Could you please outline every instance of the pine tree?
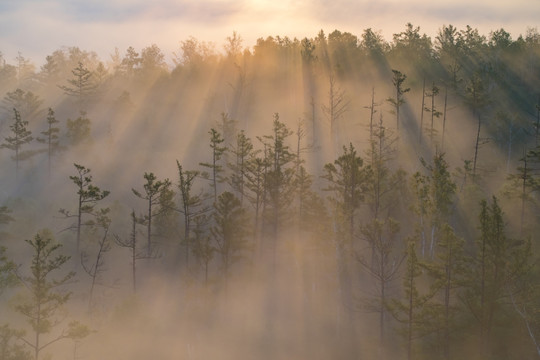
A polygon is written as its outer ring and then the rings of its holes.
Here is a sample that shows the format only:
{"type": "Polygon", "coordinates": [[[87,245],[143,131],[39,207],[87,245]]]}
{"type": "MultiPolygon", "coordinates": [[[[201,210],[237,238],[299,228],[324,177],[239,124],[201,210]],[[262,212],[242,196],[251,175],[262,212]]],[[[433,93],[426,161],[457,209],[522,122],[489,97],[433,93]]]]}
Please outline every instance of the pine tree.
{"type": "Polygon", "coordinates": [[[400,125],[400,109],[403,104],[405,104],[405,101],[403,97],[404,94],[410,91],[410,88],[404,88],[404,83],[407,78],[407,76],[399,71],[394,69],[392,69],[393,76],[392,79],[393,86],[395,87],[395,98],[388,98],[387,100],[394,108],[393,112],[396,116],[396,127],[399,132],[400,125]]]}
{"type": "Polygon", "coordinates": [[[333,193],[331,200],[335,210],[335,217],[339,231],[343,237],[342,242],[346,243],[350,246],[354,236],[356,213],[365,194],[367,174],[361,157],[357,155],[357,151],[351,143],[348,148],[343,145],[343,153],[332,163],[325,164],[323,179],[327,180],[329,185],[322,190],[328,191],[333,193]]]}
{"type": "Polygon", "coordinates": [[[67,131],[66,133],[66,137],[69,141],[70,145],[75,146],[82,144],[91,142],[91,122],[86,113],[87,112],[81,111],[79,116],[76,120],[67,119],[66,127],[67,131]]]}
{"type": "Polygon", "coordinates": [[[90,332],[88,328],[75,321],[70,322],[67,328],[63,329],[59,334],[53,334],[45,341],[44,336],[51,333],[58,327],[61,311],[70,299],[72,293],[61,290],[74,276],[72,271],[58,278],[53,278],[53,273],[63,270],[63,267],[71,257],[56,254],[62,248],[60,244],[55,243],[49,231],[45,230],[37,234],[33,240],[25,240],[34,250],[29,275],[18,275],[20,281],[24,284],[28,294],[19,298],[14,309],[27,319],[32,329],[33,339],[21,338],[34,353],[34,359],[39,360],[40,355],[44,349],[56,342],[66,338],[79,339],[86,337],[90,332]]]}
{"type": "Polygon", "coordinates": [[[60,145],[59,138],[58,133],[59,135],[60,129],[54,125],[60,123],[55,117],[54,112],[51,107],[48,109],[47,124],[47,130],[40,133],[45,137],[43,138],[37,138],[37,141],[43,143],[47,144],[48,174],[50,178],[51,170],[51,158],[63,148],[60,145]]]}
{"type": "Polygon", "coordinates": [[[72,215],[67,209],[61,209],[58,211],[67,218],[77,218],[76,224],[70,226],[66,229],[75,230],[76,232],[76,254],[80,253],[81,232],[83,226],[88,226],[94,224],[93,220],[83,221],[83,216],[86,214],[94,217],[96,214],[94,209],[98,202],[102,200],[108,196],[110,192],[106,190],[102,190],[92,183],[92,175],[90,175],[91,170],[79,164],[74,164],[78,174],[69,177],[73,182],[76,185],[78,198],[78,203],[76,213],[72,215]]]}
{"type": "Polygon", "coordinates": [[[217,245],[217,251],[221,258],[221,262],[225,279],[227,281],[231,268],[234,264],[247,255],[246,253],[249,249],[248,238],[248,220],[246,211],[241,205],[239,199],[229,192],[224,192],[219,196],[218,201],[214,206],[214,212],[213,214],[214,224],[211,228],[211,234],[217,245]]]}
{"type": "Polygon", "coordinates": [[[217,200],[218,194],[218,189],[217,184],[222,182],[225,180],[221,175],[224,170],[222,165],[219,163],[222,157],[227,149],[227,147],[222,145],[225,140],[223,138],[220,132],[219,132],[213,128],[209,131],[210,137],[210,147],[212,151],[212,161],[209,163],[200,163],[199,165],[204,167],[210,169],[210,173],[202,173],[201,175],[206,178],[210,179],[213,192],[214,202],[218,201],[217,200]]]}
{"type": "Polygon", "coordinates": [[[448,170],[448,165],[444,157],[444,153],[436,153],[433,157],[433,164],[427,164],[422,158],[421,161],[424,166],[429,172],[429,188],[430,202],[432,206],[431,211],[431,233],[430,256],[433,257],[438,236],[443,223],[448,222],[457,186],[453,181],[448,170]]]}
{"type": "Polygon", "coordinates": [[[78,62],[78,66],[72,69],[73,78],[67,80],[69,86],[58,86],[63,90],[66,95],[76,98],[77,104],[81,113],[86,111],[86,104],[91,96],[94,95],[96,88],[96,84],[94,83],[92,78],[93,74],[82,62],[78,62]]]}
{"type": "Polygon", "coordinates": [[[160,196],[162,192],[168,190],[171,184],[168,179],[162,180],[157,180],[156,176],[152,173],[146,173],[145,171],[144,178],[146,182],[143,186],[144,192],[140,192],[132,188],[133,194],[139,198],[147,201],[146,207],[148,208],[143,220],[147,228],[147,257],[152,257],[154,254],[153,250],[152,229],[152,223],[156,215],[168,209],[160,208],[156,209],[160,204],[160,196]]]}
{"type": "Polygon", "coordinates": [[[31,131],[27,130],[26,126],[28,125],[28,122],[22,120],[20,114],[17,109],[14,108],[14,123],[10,127],[13,135],[5,138],[5,143],[1,144],[0,148],[6,148],[15,152],[13,158],[16,164],[16,177],[18,177],[19,167],[19,162],[26,159],[35,154],[34,152],[30,151],[22,152],[22,147],[29,143],[34,139],[31,135],[31,131]]]}
{"type": "MultiPolygon", "coordinates": [[[[193,217],[193,235],[191,240],[193,253],[195,257],[204,268],[205,278],[205,285],[208,285],[208,272],[210,264],[214,257],[214,254],[218,251],[209,233],[208,226],[211,219],[205,214],[199,214],[193,217]]],[[[224,276],[227,276],[226,272],[224,276]]]]}
{"type": "Polygon", "coordinates": [[[530,245],[528,241],[509,239],[506,234],[503,213],[495,196],[490,204],[485,200],[481,200],[481,208],[479,216],[479,226],[480,234],[476,242],[476,252],[470,262],[472,266],[467,277],[467,290],[463,298],[469,310],[476,321],[479,341],[478,350],[482,358],[491,358],[496,345],[495,331],[498,325],[502,325],[512,295],[511,286],[517,282],[522,280],[528,270],[527,264],[530,257],[530,245]]]}
{"type": "Polygon", "coordinates": [[[437,119],[443,114],[439,111],[438,111],[435,105],[435,97],[439,94],[440,90],[433,81],[432,86],[429,92],[426,93],[425,96],[431,99],[431,107],[425,107],[424,110],[430,113],[431,119],[431,123],[429,131],[432,146],[433,145],[435,136],[436,135],[436,131],[434,127],[434,119],[437,118],[437,119]]]}
{"type": "Polygon", "coordinates": [[[279,119],[279,114],[275,113],[273,122],[272,135],[265,136],[261,139],[266,148],[265,155],[268,166],[265,176],[265,205],[263,209],[263,229],[266,229],[270,239],[272,252],[273,263],[274,267],[276,263],[276,258],[277,242],[279,238],[280,232],[288,217],[291,203],[291,199],[294,190],[295,156],[291,151],[287,141],[288,137],[292,135],[292,131],[282,122],[279,119]]]}
{"type": "Polygon", "coordinates": [[[246,186],[249,161],[252,157],[254,153],[253,145],[249,137],[246,136],[243,130],[237,134],[235,146],[231,147],[230,152],[234,155],[233,162],[228,163],[228,166],[231,170],[230,183],[231,187],[235,190],[239,197],[242,204],[243,204],[246,190],[245,187],[246,186]]]}
{"type": "Polygon", "coordinates": [[[417,339],[426,335],[430,332],[429,320],[431,320],[428,314],[431,307],[430,301],[433,296],[431,293],[421,294],[418,288],[421,275],[423,271],[423,265],[417,256],[415,242],[411,240],[408,244],[407,249],[407,258],[405,270],[403,277],[403,286],[404,296],[402,300],[392,299],[389,309],[396,320],[401,324],[400,333],[404,337],[407,356],[408,360],[413,358],[414,343],[417,339]]]}
{"type": "Polygon", "coordinates": [[[457,236],[451,226],[445,223],[441,229],[440,241],[437,243],[439,250],[433,262],[427,265],[427,270],[434,280],[431,285],[433,293],[439,293],[440,305],[434,317],[442,320],[438,328],[441,334],[434,347],[442,352],[444,359],[451,359],[452,340],[458,335],[459,326],[458,321],[459,314],[464,312],[464,310],[458,301],[461,295],[461,291],[465,284],[466,270],[468,266],[464,247],[465,241],[457,236]]]}
{"type": "Polygon", "coordinates": [[[195,194],[193,187],[196,178],[201,174],[197,171],[184,170],[177,159],[177,165],[179,176],[178,188],[180,196],[180,201],[179,212],[183,215],[184,225],[184,237],[183,241],[185,249],[186,266],[189,266],[189,260],[191,237],[190,233],[192,225],[192,220],[196,217],[206,212],[207,210],[203,205],[203,198],[201,194],[195,194]]]}
{"type": "Polygon", "coordinates": [[[118,246],[129,249],[131,253],[131,266],[132,284],[133,294],[136,294],[137,290],[137,262],[139,259],[143,259],[147,258],[145,253],[141,252],[137,246],[137,224],[140,224],[139,218],[136,216],[134,211],[132,211],[131,216],[131,230],[130,234],[127,239],[122,239],[119,235],[114,235],[115,242],[118,246]]]}
{"type": "Polygon", "coordinates": [[[37,95],[30,91],[25,91],[19,88],[15,89],[17,90],[11,92],[7,92],[2,101],[2,105],[0,106],[9,112],[15,107],[19,112],[21,117],[27,121],[30,122],[42,114],[40,108],[43,102],[37,95]]]}
{"type": "Polygon", "coordinates": [[[97,244],[97,252],[93,261],[90,261],[90,255],[84,251],[81,254],[81,263],[84,270],[91,278],[91,284],[88,297],[88,310],[90,314],[93,310],[94,306],[94,293],[95,287],[101,282],[101,274],[106,270],[104,257],[107,252],[111,250],[111,245],[109,239],[109,232],[111,224],[111,220],[108,215],[109,211],[109,207],[104,209],[100,209],[96,216],[96,228],[104,232],[98,239],[97,244]]]}
{"type": "Polygon", "coordinates": [[[361,237],[369,243],[372,250],[370,260],[368,260],[359,253],[355,254],[357,259],[361,265],[373,279],[375,290],[375,295],[365,299],[365,309],[379,314],[380,345],[384,352],[385,345],[387,316],[387,308],[390,297],[390,289],[392,284],[400,274],[399,270],[405,257],[397,253],[398,247],[398,242],[399,224],[394,220],[390,218],[386,220],[375,219],[370,223],[361,226],[361,237]]]}
{"type": "Polygon", "coordinates": [[[503,194],[509,197],[515,197],[521,200],[520,221],[520,234],[524,233],[523,232],[525,220],[526,203],[535,203],[535,198],[534,193],[540,189],[540,182],[535,175],[535,170],[533,166],[535,151],[530,151],[521,158],[519,160],[521,165],[516,168],[516,173],[510,174],[507,177],[507,183],[503,189],[503,194]]]}

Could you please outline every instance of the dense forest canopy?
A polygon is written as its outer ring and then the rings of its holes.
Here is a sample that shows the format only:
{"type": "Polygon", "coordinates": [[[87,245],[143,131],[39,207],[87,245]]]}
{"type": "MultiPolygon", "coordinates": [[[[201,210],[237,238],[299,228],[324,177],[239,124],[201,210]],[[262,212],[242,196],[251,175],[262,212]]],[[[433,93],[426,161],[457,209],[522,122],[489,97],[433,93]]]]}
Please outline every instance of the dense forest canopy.
{"type": "Polygon", "coordinates": [[[115,49],[107,59],[75,46],[58,49],[44,59],[27,59],[23,48],[13,63],[0,55],[0,158],[2,189],[0,196],[0,359],[95,358],[231,359],[235,358],[302,359],[525,359],[540,357],[539,273],[540,235],[540,35],[535,27],[515,38],[501,28],[484,35],[474,28],[443,25],[433,39],[411,23],[389,41],[370,28],[357,35],[337,30],[301,39],[269,35],[247,48],[238,32],[226,37],[222,49],[191,36],[181,42],[171,62],[155,43],[141,49],[115,49]]]}

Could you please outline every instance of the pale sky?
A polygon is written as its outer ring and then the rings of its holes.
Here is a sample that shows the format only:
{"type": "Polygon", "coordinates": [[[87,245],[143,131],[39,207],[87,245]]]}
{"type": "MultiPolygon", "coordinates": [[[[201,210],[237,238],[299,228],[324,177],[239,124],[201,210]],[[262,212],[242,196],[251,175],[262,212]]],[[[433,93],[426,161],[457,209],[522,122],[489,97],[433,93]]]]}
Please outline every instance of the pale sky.
{"type": "Polygon", "coordinates": [[[216,49],[221,50],[226,37],[237,31],[244,40],[244,46],[250,47],[254,45],[257,38],[275,35],[303,38],[315,36],[321,29],[328,33],[336,29],[350,32],[360,37],[364,29],[380,30],[387,40],[391,40],[393,33],[401,32],[409,21],[433,38],[441,26],[451,24],[461,30],[468,24],[487,36],[490,30],[496,30],[502,27],[513,35],[514,40],[520,34],[525,34],[527,27],[539,27],[540,17],[540,0],[439,0],[243,0],[0,0],[0,49],[9,63],[13,63],[18,51],[38,65],[42,64],[46,55],[65,46],[77,46],[84,50],[97,52],[102,60],[108,61],[116,46],[123,55],[127,47],[132,46],[137,50],[155,43],[160,47],[166,56],[167,62],[171,62],[173,52],[178,51],[180,42],[191,36],[203,41],[212,41],[216,43],[216,49]]]}

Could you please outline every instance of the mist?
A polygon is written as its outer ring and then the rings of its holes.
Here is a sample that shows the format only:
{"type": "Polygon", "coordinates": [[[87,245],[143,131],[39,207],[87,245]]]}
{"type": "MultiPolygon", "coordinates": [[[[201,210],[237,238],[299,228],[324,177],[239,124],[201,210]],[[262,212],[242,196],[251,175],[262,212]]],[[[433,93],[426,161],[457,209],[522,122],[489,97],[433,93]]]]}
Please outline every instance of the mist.
{"type": "Polygon", "coordinates": [[[249,47],[235,31],[219,46],[190,36],[182,41],[171,68],[157,44],[114,51],[108,59],[75,46],[56,50],[44,59],[28,59],[20,53],[16,63],[0,62],[1,115],[0,119],[1,223],[0,292],[3,359],[97,359],[101,358],[158,359],[428,359],[520,359],[537,357],[540,320],[535,310],[538,299],[538,135],[538,82],[540,78],[540,36],[535,28],[514,40],[503,28],[483,35],[471,27],[460,29],[444,25],[433,39],[409,23],[390,43],[369,28],[358,35],[337,30],[300,39],[283,36],[265,36],[249,47]],[[42,314],[35,285],[36,244],[38,238],[51,239],[51,256],[66,255],[47,274],[55,310],[42,314]],[[75,319],[82,327],[76,332],[67,326],[75,319]]]}

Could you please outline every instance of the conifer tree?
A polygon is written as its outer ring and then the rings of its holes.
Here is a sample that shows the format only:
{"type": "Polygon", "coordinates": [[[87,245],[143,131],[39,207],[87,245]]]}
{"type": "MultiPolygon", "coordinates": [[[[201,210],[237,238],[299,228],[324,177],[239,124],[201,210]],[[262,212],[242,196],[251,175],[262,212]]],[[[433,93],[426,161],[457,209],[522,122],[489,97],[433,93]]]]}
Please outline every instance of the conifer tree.
{"type": "Polygon", "coordinates": [[[59,139],[59,135],[60,129],[56,126],[59,122],[55,117],[54,112],[51,107],[48,109],[47,124],[47,130],[40,133],[45,137],[43,138],[37,138],[37,141],[43,143],[47,144],[47,152],[48,170],[49,178],[51,173],[51,160],[53,156],[63,148],[60,145],[59,139]]]}
{"type": "MultiPolygon", "coordinates": [[[[208,230],[208,226],[210,222],[210,218],[206,214],[202,213],[193,217],[193,235],[190,241],[192,244],[193,253],[195,257],[199,262],[202,267],[203,265],[205,276],[205,285],[208,285],[208,272],[210,264],[214,257],[214,255],[218,250],[214,244],[208,230]]],[[[227,276],[226,272],[224,276],[227,276]]]]}
{"type": "Polygon", "coordinates": [[[387,100],[392,106],[394,108],[393,112],[396,116],[396,127],[399,132],[400,126],[400,109],[403,104],[405,104],[405,101],[403,97],[405,93],[409,92],[411,88],[404,88],[404,83],[407,78],[407,76],[399,71],[394,69],[392,69],[393,76],[392,79],[393,86],[395,87],[395,98],[390,97],[387,100]]]}
{"type": "Polygon", "coordinates": [[[183,241],[185,248],[185,252],[186,266],[189,266],[189,258],[191,242],[191,236],[192,220],[196,217],[208,211],[208,209],[203,206],[203,197],[200,193],[196,194],[193,188],[196,178],[200,175],[200,171],[184,170],[177,159],[177,165],[179,176],[178,188],[180,197],[180,203],[179,212],[183,215],[184,225],[184,237],[183,241]]]}
{"type": "Polygon", "coordinates": [[[246,136],[244,131],[242,129],[237,135],[235,145],[231,147],[230,152],[234,155],[233,162],[229,162],[228,166],[232,172],[230,178],[230,185],[235,190],[239,197],[242,204],[243,204],[245,194],[248,189],[245,189],[247,178],[249,162],[254,154],[254,149],[250,138],[246,136]]]}
{"type": "Polygon", "coordinates": [[[343,145],[343,153],[332,163],[325,164],[323,178],[328,181],[328,186],[322,190],[328,191],[334,193],[330,199],[336,212],[335,218],[341,233],[343,237],[342,241],[350,246],[354,236],[356,213],[365,194],[367,173],[363,165],[363,161],[361,157],[357,155],[357,151],[351,143],[348,148],[343,145]]]}
{"type": "Polygon", "coordinates": [[[76,214],[71,214],[67,209],[61,209],[58,211],[67,218],[76,218],[76,224],[70,226],[66,229],[75,230],[76,232],[76,254],[79,254],[82,227],[94,224],[93,220],[82,221],[85,214],[95,217],[96,214],[94,209],[98,202],[102,200],[108,196],[110,192],[106,190],[102,190],[92,183],[92,175],[90,175],[91,170],[90,169],[78,164],[74,164],[77,174],[69,177],[73,182],[77,189],[78,200],[76,214]]]}
{"type": "Polygon", "coordinates": [[[281,229],[285,224],[291,204],[290,200],[294,190],[295,156],[291,151],[287,143],[288,137],[292,135],[291,131],[284,123],[279,120],[279,114],[275,113],[273,122],[272,135],[266,135],[261,140],[265,146],[265,155],[268,166],[265,176],[265,194],[266,192],[265,206],[263,210],[263,228],[268,229],[267,233],[272,242],[271,247],[273,255],[273,264],[275,265],[275,259],[277,247],[277,243],[281,229]]]}
{"type": "Polygon", "coordinates": [[[397,252],[398,246],[398,242],[399,224],[394,220],[390,218],[384,220],[376,219],[361,227],[361,237],[369,243],[371,248],[371,259],[367,260],[363,255],[357,252],[356,255],[357,259],[362,266],[374,280],[375,295],[366,299],[365,304],[365,309],[371,312],[378,313],[379,317],[380,345],[383,350],[385,348],[387,308],[390,297],[390,289],[392,284],[400,274],[399,270],[405,257],[397,252]]]}
{"type": "Polygon", "coordinates": [[[510,304],[511,292],[511,285],[523,279],[527,272],[530,255],[530,245],[528,241],[509,239],[506,234],[503,214],[496,197],[493,197],[490,205],[486,200],[481,200],[481,208],[479,216],[479,226],[480,234],[476,242],[476,252],[471,262],[472,266],[467,277],[467,290],[463,298],[466,305],[476,321],[479,341],[478,352],[482,358],[491,358],[496,347],[495,336],[495,331],[505,318],[505,308],[510,304]]]}
{"type": "Polygon", "coordinates": [[[390,310],[395,319],[401,324],[399,331],[404,338],[407,355],[408,360],[413,359],[414,341],[430,332],[429,322],[430,318],[427,315],[431,306],[429,302],[433,295],[432,293],[422,294],[419,290],[419,283],[423,270],[423,265],[417,256],[415,242],[409,241],[406,254],[407,258],[405,269],[403,276],[403,288],[404,296],[401,300],[393,299],[390,303],[390,310]]]}
{"type": "Polygon", "coordinates": [[[441,319],[441,323],[438,327],[441,334],[438,338],[434,347],[442,351],[443,359],[451,359],[452,339],[459,335],[457,332],[459,329],[458,317],[465,310],[460,303],[459,299],[462,294],[462,290],[465,284],[466,270],[468,266],[464,248],[465,240],[456,236],[451,226],[445,223],[441,229],[440,241],[437,243],[439,250],[433,262],[427,264],[427,269],[433,280],[431,286],[433,292],[439,294],[437,297],[440,304],[435,312],[434,318],[441,319]]]}
{"type": "Polygon", "coordinates": [[[91,142],[91,122],[86,113],[87,112],[81,111],[79,117],[74,120],[67,119],[66,126],[67,131],[66,136],[69,141],[70,145],[75,146],[82,144],[91,142]]]}
{"type": "Polygon", "coordinates": [[[444,157],[444,153],[436,153],[433,157],[433,164],[426,163],[424,159],[420,159],[422,163],[429,172],[429,192],[431,208],[431,232],[430,257],[433,257],[437,240],[441,227],[444,223],[449,221],[449,217],[457,186],[453,181],[448,170],[448,165],[444,157]]]}
{"type": "Polygon", "coordinates": [[[69,85],[59,86],[64,92],[67,95],[75,98],[80,112],[86,111],[86,104],[89,99],[95,92],[96,88],[96,84],[94,83],[92,78],[93,74],[82,62],[78,62],[78,64],[72,71],[73,78],[67,80],[69,85]]]}
{"type": "Polygon", "coordinates": [[[505,196],[518,198],[521,202],[520,221],[520,234],[522,234],[525,221],[525,212],[527,203],[534,203],[535,201],[534,193],[540,189],[540,182],[534,174],[535,170],[533,166],[535,152],[534,150],[527,153],[521,158],[519,160],[521,164],[516,168],[516,172],[508,175],[507,178],[507,183],[502,190],[505,196]]]}
{"type": "Polygon", "coordinates": [[[54,273],[61,271],[70,257],[57,254],[62,245],[56,243],[49,231],[45,230],[37,234],[33,240],[25,240],[34,250],[29,275],[18,275],[19,280],[24,284],[28,294],[19,298],[14,309],[21,314],[29,323],[32,329],[33,339],[23,337],[22,340],[33,350],[35,360],[39,360],[40,355],[44,349],[60,340],[68,338],[73,339],[80,339],[86,337],[90,332],[88,328],[75,321],[70,322],[67,327],[58,332],[52,332],[59,327],[61,316],[61,311],[70,299],[72,293],[62,289],[74,276],[73,271],[54,279],[54,273]],[[49,338],[44,338],[47,334],[51,334],[49,338]]]}
{"type": "Polygon", "coordinates": [[[107,252],[111,250],[111,245],[109,239],[109,232],[111,224],[111,220],[108,215],[110,208],[100,209],[100,210],[96,215],[96,220],[95,224],[97,229],[103,231],[97,242],[97,252],[93,261],[89,260],[91,255],[84,251],[81,254],[81,263],[84,270],[91,278],[91,284],[88,296],[88,310],[90,314],[93,310],[94,306],[94,293],[95,287],[101,282],[101,274],[106,270],[104,257],[107,252]]]}
{"type": "Polygon", "coordinates": [[[248,230],[248,218],[245,210],[241,205],[239,199],[229,192],[224,192],[219,196],[218,201],[214,206],[214,212],[213,214],[214,224],[211,228],[211,234],[217,245],[217,251],[221,258],[221,262],[225,279],[227,281],[231,267],[243,257],[246,257],[246,253],[249,249],[249,245],[247,241],[248,230]]]}
{"type": "Polygon", "coordinates": [[[429,92],[426,93],[425,96],[431,99],[431,107],[425,107],[424,110],[430,113],[431,121],[429,132],[432,146],[434,141],[436,133],[434,126],[434,119],[437,118],[437,119],[443,114],[437,110],[435,103],[435,97],[439,94],[440,90],[435,84],[435,82],[433,82],[432,86],[429,92]]]}
{"type": "Polygon", "coordinates": [[[41,115],[41,110],[40,108],[43,102],[40,98],[31,91],[25,91],[19,88],[15,89],[17,90],[11,92],[7,92],[5,96],[2,100],[2,108],[9,112],[15,107],[19,112],[21,117],[30,123],[40,115],[41,115]]]}
{"type": "Polygon", "coordinates": [[[132,286],[133,293],[136,294],[137,290],[137,260],[146,258],[146,255],[140,251],[137,245],[137,224],[140,224],[139,218],[136,216],[133,210],[131,214],[131,231],[127,239],[122,239],[119,235],[114,235],[115,242],[118,246],[129,249],[131,253],[131,264],[132,286]]]}
{"type": "Polygon", "coordinates": [[[17,109],[14,108],[14,123],[10,127],[13,136],[5,137],[5,142],[0,145],[1,148],[6,148],[15,152],[15,155],[11,158],[13,158],[16,164],[16,177],[18,177],[19,167],[19,162],[23,160],[27,159],[35,153],[31,151],[22,152],[22,147],[29,143],[34,139],[31,135],[31,131],[27,130],[26,126],[29,125],[27,121],[22,120],[20,114],[17,109]]]}
{"type": "Polygon", "coordinates": [[[227,147],[222,145],[225,140],[223,138],[220,132],[219,132],[213,128],[209,131],[210,137],[210,147],[212,151],[212,161],[209,163],[200,163],[200,165],[206,168],[210,169],[210,173],[202,173],[201,175],[211,181],[211,185],[213,189],[213,194],[214,202],[218,201],[217,200],[218,194],[218,189],[217,184],[223,182],[224,178],[222,177],[223,167],[220,163],[222,157],[227,149],[227,147]]]}
{"type": "Polygon", "coordinates": [[[139,198],[146,201],[146,213],[143,219],[142,219],[147,228],[147,257],[150,257],[154,255],[153,251],[152,228],[152,223],[154,219],[158,214],[167,210],[164,208],[155,209],[160,205],[160,196],[162,192],[168,190],[171,184],[168,179],[162,180],[157,180],[156,176],[152,173],[145,173],[143,177],[147,181],[143,186],[144,192],[132,189],[133,194],[139,198]]]}

